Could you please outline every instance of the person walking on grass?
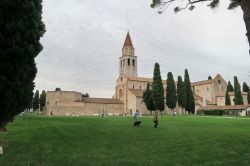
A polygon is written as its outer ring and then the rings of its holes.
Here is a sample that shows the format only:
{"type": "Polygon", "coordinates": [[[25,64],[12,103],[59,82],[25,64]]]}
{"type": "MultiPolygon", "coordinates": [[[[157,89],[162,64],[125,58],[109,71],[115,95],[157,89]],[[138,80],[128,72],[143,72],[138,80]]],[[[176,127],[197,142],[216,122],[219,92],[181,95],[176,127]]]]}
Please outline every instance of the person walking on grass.
{"type": "Polygon", "coordinates": [[[139,126],[141,122],[139,118],[139,112],[137,109],[134,115],[134,126],[138,127],[139,126]]]}
{"type": "Polygon", "coordinates": [[[139,121],[139,111],[137,109],[134,115],[134,121],[137,122],[139,121]]]}
{"type": "Polygon", "coordinates": [[[154,127],[157,128],[158,126],[158,111],[154,111],[154,127]]]}

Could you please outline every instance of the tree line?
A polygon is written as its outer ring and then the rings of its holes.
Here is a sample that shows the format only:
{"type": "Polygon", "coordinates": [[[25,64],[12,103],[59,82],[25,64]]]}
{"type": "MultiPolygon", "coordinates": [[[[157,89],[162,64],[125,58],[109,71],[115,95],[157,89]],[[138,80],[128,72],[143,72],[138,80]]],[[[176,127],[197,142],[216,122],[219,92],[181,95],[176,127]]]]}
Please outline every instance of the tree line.
{"type": "Polygon", "coordinates": [[[30,102],[27,108],[28,112],[29,111],[32,109],[34,111],[44,111],[46,100],[46,93],[44,89],[41,94],[39,94],[39,90],[36,90],[34,95],[33,96],[31,101],[30,99],[30,102]]]}
{"type": "MultiPolygon", "coordinates": [[[[159,63],[155,63],[154,69],[153,80],[152,84],[148,83],[146,89],[143,94],[143,101],[150,112],[158,110],[161,112],[164,111],[165,105],[173,111],[178,105],[181,109],[186,111],[191,114],[195,113],[195,100],[190,81],[189,74],[187,69],[185,69],[184,76],[184,82],[181,76],[178,76],[177,83],[177,87],[174,78],[172,72],[168,72],[167,77],[167,86],[164,93],[164,89],[161,76],[160,67],[159,63]]],[[[226,94],[225,95],[225,105],[232,105],[230,98],[229,92],[234,92],[234,105],[244,105],[242,94],[242,90],[247,93],[248,104],[250,104],[250,89],[246,82],[244,82],[241,91],[241,86],[238,80],[237,76],[234,76],[234,88],[230,81],[228,81],[226,94]]],[[[209,75],[208,80],[213,79],[209,75]]]]}
{"type": "Polygon", "coordinates": [[[170,71],[167,75],[167,86],[164,92],[164,89],[162,81],[160,69],[160,65],[156,62],[154,68],[153,80],[152,85],[148,82],[146,89],[143,94],[143,100],[146,106],[149,111],[155,111],[159,110],[160,112],[164,111],[165,105],[173,111],[176,107],[177,105],[189,113],[193,114],[195,111],[195,101],[193,92],[191,88],[191,84],[188,71],[189,70],[185,69],[184,76],[184,81],[183,81],[181,76],[178,76],[177,86],[176,88],[175,82],[173,76],[173,75],[170,71]],[[165,93],[165,97],[164,99],[164,93],[165,93]]]}
{"type": "Polygon", "coordinates": [[[238,80],[237,76],[234,76],[234,86],[232,85],[230,81],[228,81],[226,94],[225,95],[225,105],[232,105],[230,97],[229,92],[233,92],[234,94],[234,104],[237,105],[243,105],[244,103],[242,95],[242,91],[247,93],[247,96],[248,104],[250,104],[250,89],[246,82],[243,82],[242,89],[241,91],[241,86],[238,80]]]}

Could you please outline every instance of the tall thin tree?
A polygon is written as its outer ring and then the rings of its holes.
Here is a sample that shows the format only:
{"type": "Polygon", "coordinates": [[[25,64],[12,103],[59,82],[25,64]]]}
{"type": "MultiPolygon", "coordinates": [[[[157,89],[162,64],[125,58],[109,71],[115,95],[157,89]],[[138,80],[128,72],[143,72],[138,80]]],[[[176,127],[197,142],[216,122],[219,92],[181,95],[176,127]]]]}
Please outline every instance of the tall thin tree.
{"type": "Polygon", "coordinates": [[[167,81],[166,96],[166,104],[168,107],[169,108],[172,110],[176,108],[177,97],[176,94],[176,89],[174,80],[173,75],[170,71],[167,76],[167,81]]]}
{"type": "Polygon", "coordinates": [[[35,95],[34,93],[33,104],[33,110],[36,111],[39,109],[39,101],[40,103],[39,96],[39,90],[36,90],[35,95]]]}
{"type": "Polygon", "coordinates": [[[39,97],[40,103],[40,111],[44,111],[43,110],[45,106],[46,98],[46,93],[44,89],[40,95],[40,99],[39,97]]]}
{"type": "Polygon", "coordinates": [[[155,109],[160,111],[160,112],[164,111],[164,90],[163,86],[162,81],[160,70],[160,65],[157,63],[155,63],[154,70],[153,80],[152,87],[152,97],[155,109]]]}
{"type": "Polygon", "coordinates": [[[243,103],[243,98],[241,92],[241,87],[238,80],[237,76],[234,76],[234,89],[235,101],[235,105],[242,105],[243,103]]]}
{"type": "Polygon", "coordinates": [[[182,111],[184,107],[185,96],[184,87],[184,82],[182,81],[182,77],[180,76],[178,76],[177,89],[177,99],[179,107],[181,107],[182,111]]]}
{"type": "Polygon", "coordinates": [[[230,97],[228,92],[226,92],[225,99],[225,105],[231,105],[231,102],[230,97]]]}
{"type": "Polygon", "coordinates": [[[185,110],[189,112],[190,113],[194,113],[195,111],[195,102],[193,92],[192,92],[190,80],[189,76],[188,71],[189,70],[185,69],[184,81],[185,85],[184,83],[185,87],[185,110]]]}
{"type": "Polygon", "coordinates": [[[248,91],[247,96],[249,106],[250,104],[250,91],[248,91]]]}

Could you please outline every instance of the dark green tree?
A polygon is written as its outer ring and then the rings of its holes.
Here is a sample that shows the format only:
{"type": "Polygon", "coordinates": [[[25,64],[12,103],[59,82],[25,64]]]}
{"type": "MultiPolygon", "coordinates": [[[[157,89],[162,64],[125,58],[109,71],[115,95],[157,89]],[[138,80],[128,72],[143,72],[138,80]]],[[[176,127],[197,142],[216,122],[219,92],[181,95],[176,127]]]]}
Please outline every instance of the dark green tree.
{"type": "Polygon", "coordinates": [[[249,87],[246,82],[243,82],[243,86],[242,89],[243,87],[243,92],[248,92],[249,91],[249,87]]]}
{"type": "Polygon", "coordinates": [[[31,108],[32,110],[33,106],[33,96],[34,94],[32,92],[32,97],[28,104],[27,108],[26,108],[29,112],[31,108]]]}
{"type": "Polygon", "coordinates": [[[56,86],[55,91],[61,91],[61,88],[57,87],[56,86]]]}
{"type": "Polygon", "coordinates": [[[82,97],[89,98],[91,96],[87,93],[83,93],[82,96],[82,97]]]}
{"type": "Polygon", "coordinates": [[[173,75],[170,71],[167,76],[167,81],[166,96],[166,104],[168,107],[169,108],[172,110],[176,108],[177,97],[176,94],[176,89],[174,80],[173,75]]]}
{"type": "MultiPolygon", "coordinates": [[[[153,0],[151,6],[151,7],[156,8],[156,6],[159,10],[158,12],[161,14],[170,4],[175,3],[179,5],[182,3],[185,3],[180,7],[181,6],[177,6],[173,9],[176,13],[182,10],[186,9],[193,10],[197,4],[198,3],[208,2],[208,6],[213,9],[219,6],[220,0],[184,0],[180,3],[176,0],[153,0]]],[[[245,23],[247,33],[246,34],[246,35],[248,39],[249,47],[250,45],[250,0],[229,0],[230,2],[228,9],[232,9],[236,8],[240,6],[243,12],[243,19],[245,23]]],[[[249,53],[250,55],[250,50],[249,53]]]]}
{"type": "Polygon", "coordinates": [[[35,112],[38,108],[39,110],[39,101],[40,103],[39,94],[39,90],[36,90],[35,95],[34,93],[33,104],[33,109],[35,112]]]}
{"type": "Polygon", "coordinates": [[[213,79],[212,78],[209,74],[208,79],[209,80],[213,79]]]}
{"type": "Polygon", "coordinates": [[[195,112],[195,101],[193,91],[191,91],[191,95],[190,106],[191,113],[194,114],[195,112]]]}
{"type": "Polygon", "coordinates": [[[148,110],[152,113],[152,111],[153,111],[155,110],[153,101],[152,96],[152,90],[149,83],[148,82],[146,89],[143,93],[143,101],[145,104],[148,110]]]}
{"type": "Polygon", "coordinates": [[[234,92],[234,87],[232,85],[230,81],[228,81],[227,90],[229,92],[234,92]]]}
{"type": "Polygon", "coordinates": [[[225,105],[231,105],[231,102],[230,97],[228,92],[226,92],[225,99],[225,105]]]}
{"type": "Polygon", "coordinates": [[[241,92],[241,87],[239,83],[238,79],[235,75],[234,77],[234,87],[235,101],[235,105],[242,105],[243,103],[243,98],[241,92]]]}
{"type": "Polygon", "coordinates": [[[177,99],[179,107],[180,107],[184,108],[185,104],[184,106],[185,99],[185,95],[184,82],[182,81],[182,77],[180,76],[178,76],[177,89],[177,99]]]}
{"type": "Polygon", "coordinates": [[[40,99],[39,103],[40,101],[40,111],[43,111],[44,106],[45,108],[46,97],[46,93],[44,89],[40,95],[39,101],[40,99]]]}
{"type": "Polygon", "coordinates": [[[250,92],[249,90],[247,94],[248,104],[250,104],[250,92]]]}
{"type": "Polygon", "coordinates": [[[188,71],[189,70],[185,69],[184,81],[185,95],[185,110],[189,112],[190,113],[194,113],[195,111],[195,102],[193,93],[191,87],[190,79],[189,76],[188,71]]]}
{"type": "Polygon", "coordinates": [[[157,110],[164,111],[164,90],[162,82],[162,80],[160,71],[160,67],[158,63],[155,63],[154,70],[153,80],[152,87],[152,97],[155,109],[157,110]]]}
{"type": "Polygon", "coordinates": [[[39,54],[42,49],[42,45],[39,42],[45,31],[45,27],[42,21],[42,0],[1,0],[0,3],[0,94],[0,128],[3,128],[9,122],[13,120],[14,116],[25,110],[32,99],[32,94],[34,87],[34,81],[37,71],[34,58],[39,54]]]}

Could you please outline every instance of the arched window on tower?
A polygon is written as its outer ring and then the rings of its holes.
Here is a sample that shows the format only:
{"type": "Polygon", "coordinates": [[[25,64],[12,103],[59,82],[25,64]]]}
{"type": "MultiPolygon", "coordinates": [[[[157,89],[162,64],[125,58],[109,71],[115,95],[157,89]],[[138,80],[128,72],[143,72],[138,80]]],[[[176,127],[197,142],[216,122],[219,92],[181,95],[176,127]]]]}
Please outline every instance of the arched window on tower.
{"type": "Polygon", "coordinates": [[[128,65],[130,65],[130,59],[128,59],[128,65]]]}
{"type": "Polygon", "coordinates": [[[135,66],[135,59],[132,60],[132,65],[135,66]]]}
{"type": "Polygon", "coordinates": [[[125,64],[125,59],[123,59],[123,67],[125,64]]]}
{"type": "Polygon", "coordinates": [[[134,86],[133,84],[133,88],[134,90],[134,86]]]}

